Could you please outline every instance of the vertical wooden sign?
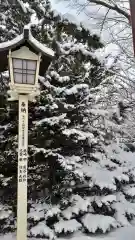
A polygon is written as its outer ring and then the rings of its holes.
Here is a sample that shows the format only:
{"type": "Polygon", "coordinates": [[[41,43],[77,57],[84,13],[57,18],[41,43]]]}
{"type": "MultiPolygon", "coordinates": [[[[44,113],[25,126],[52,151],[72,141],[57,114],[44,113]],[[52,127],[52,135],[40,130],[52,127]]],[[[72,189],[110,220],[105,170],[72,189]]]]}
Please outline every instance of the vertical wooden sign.
{"type": "Polygon", "coordinates": [[[129,0],[130,4],[131,19],[132,28],[133,40],[134,56],[135,54],[135,0],[129,0]]]}
{"type": "Polygon", "coordinates": [[[18,179],[17,198],[17,240],[27,240],[27,171],[28,151],[28,96],[26,95],[19,95],[19,127],[18,146],[18,179]]]}

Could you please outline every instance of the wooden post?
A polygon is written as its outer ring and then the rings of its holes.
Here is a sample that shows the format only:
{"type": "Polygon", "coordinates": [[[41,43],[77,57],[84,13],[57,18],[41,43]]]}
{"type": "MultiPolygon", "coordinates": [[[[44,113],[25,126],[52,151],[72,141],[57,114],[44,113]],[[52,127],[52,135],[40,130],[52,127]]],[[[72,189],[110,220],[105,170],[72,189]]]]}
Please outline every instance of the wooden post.
{"type": "Polygon", "coordinates": [[[17,240],[27,240],[27,171],[28,151],[28,95],[19,95],[19,127],[18,146],[18,179],[17,198],[17,240]]]}

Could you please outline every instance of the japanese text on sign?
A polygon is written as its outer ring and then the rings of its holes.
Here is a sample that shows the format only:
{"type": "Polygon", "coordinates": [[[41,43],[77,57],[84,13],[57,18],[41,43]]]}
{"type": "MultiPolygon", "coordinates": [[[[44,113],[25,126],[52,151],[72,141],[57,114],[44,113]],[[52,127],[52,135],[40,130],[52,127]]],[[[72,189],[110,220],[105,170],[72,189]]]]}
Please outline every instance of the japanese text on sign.
{"type": "Polygon", "coordinates": [[[27,180],[27,164],[26,166],[27,162],[27,149],[20,149],[19,152],[19,167],[18,172],[19,170],[18,175],[19,182],[26,182],[27,180]]]}
{"type": "Polygon", "coordinates": [[[26,115],[25,117],[26,113],[26,107],[25,102],[22,102],[21,106],[22,120],[22,147],[24,147],[25,143],[25,130],[26,128],[25,123],[26,115]]]}
{"type": "Polygon", "coordinates": [[[25,183],[26,185],[27,179],[27,161],[28,157],[27,142],[27,118],[28,116],[27,111],[27,106],[24,100],[20,104],[20,117],[19,134],[19,144],[18,161],[18,181],[20,184],[25,183]]]}
{"type": "Polygon", "coordinates": [[[27,155],[27,149],[20,149],[19,152],[19,157],[26,157],[27,155]]]}

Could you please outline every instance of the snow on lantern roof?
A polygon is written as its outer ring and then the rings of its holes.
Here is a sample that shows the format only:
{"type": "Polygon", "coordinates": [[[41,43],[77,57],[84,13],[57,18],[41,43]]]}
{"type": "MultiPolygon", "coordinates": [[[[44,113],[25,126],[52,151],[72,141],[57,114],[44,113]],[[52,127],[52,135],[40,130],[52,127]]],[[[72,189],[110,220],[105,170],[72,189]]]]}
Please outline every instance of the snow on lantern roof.
{"type": "Polygon", "coordinates": [[[12,46],[17,45],[21,44],[19,43],[22,42],[23,38],[23,34],[22,34],[20,35],[13,39],[13,40],[1,43],[0,44],[0,52],[4,50],[12,48],[12,46]]]}
{"type": "Polygon", "coordinates": [[[19,48],[20,47],[25,46],[29,47],[31,51],[35,52],[36,54],[41,53],[42,55],[42,62],[41,60],[39,75],[44,76],[45,72],[46,71],[55,55],[54,51],[46,46],[42,44],[33,37],[30,30],[30,26],[28,25],[24,27],[24,29],[23,34],[20,35],[13,39],[13,40],[1,43],[0,44],[0,72],[6,71],[8,68],[8,54],[9,50],[13,51],[19,48]]]}

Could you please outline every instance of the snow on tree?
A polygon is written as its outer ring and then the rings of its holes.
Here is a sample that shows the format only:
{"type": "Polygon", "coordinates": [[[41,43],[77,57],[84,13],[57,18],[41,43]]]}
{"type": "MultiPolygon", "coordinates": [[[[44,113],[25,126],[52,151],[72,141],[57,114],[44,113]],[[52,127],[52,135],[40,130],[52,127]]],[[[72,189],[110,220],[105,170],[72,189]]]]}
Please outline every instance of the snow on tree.
{"type": "MultiPolygon", "coordinates": [[[[117,76],[116,81],[120,81],[121,86],[129,91],[134,93],[134,66],[133,45],[132,30],[130,8],[130,0],[116,0],[118,1],[110,0],[86,0],[88,1],[80,0],[58,0],[57,3],[61,2],[66,9],[70,12],[70,10],[75,9],[77,17],[76,15],[77,20],[82,20],[84,25],[98,34],[107,44],[106,48],[111,50],[108,51],[113,53],[117,52],[117,67],[119,64],[119,68],[114,72],[117,76]],[[81,16],[82,17],[78,17],[78,11],[81,16]]],[[[59,10],[57,6],[58,12],[59,10]]]]}
{"type": "MultiPolygon", "coordinates": [[[[36,24],[31,23],[31,29],[34,36],[40,41],[56,51],[56,57],[49,68],[44,78],[39,76],[39,80],[41,88],[41,94],[36,103],[29,103],[29,150],[28,173],[28,236],[33,237],[39,237],[53,239],[59,236],[74,234],[79,231],[85,234],[101,232],[105,233],[118,227],[130,225],[130,221],[135,217],[135,205],[133,199],[134,194],[135,174],[133,132],[134,125],[132,119],[131,102],[125,102],[121,94],[122,90],[120,85],[116,84],[114,78],[110,73],[106,64],[107,58],[102,62],[98,50],[104,47],[98,36],[92,34],[81,25],[79,27],[53,12],[49,1],[35,1],[20,1],[27,8],[27,12],[19,5],[15,16],[10,5],[4,5],[0,14],[7,10],[8,14],[1,31],[3,33],[1,41],[10,40],[21,31],[21,27],[29,22],[33,14],[37,19],[36,24]],[[92,224],[88,223],[92,220],[92,224]]],[[[1,221],[1,232],[15,230],[16,214],[16,197],[17,143],[17,103],[8,103],[6,98],[3,98],[3,107],[0,112],[0,129],[1,133],[0,156],[0,191],[1,207],[0,211],[1,221]]],[[[1,80],[6,85],[2,87],[5,94],[7,89],[8,74],[2,73],[1,80]]],[[[114,61],[109,68],[113,70],[117,67],[114,61]]]]}

